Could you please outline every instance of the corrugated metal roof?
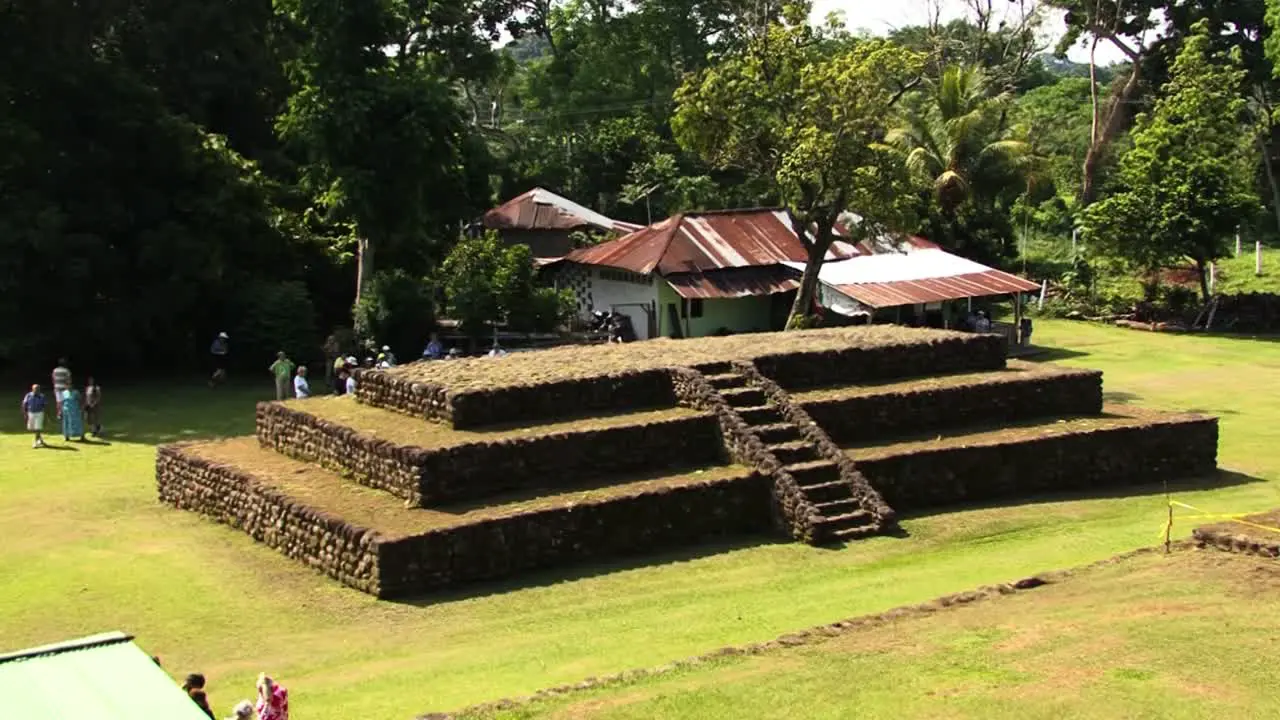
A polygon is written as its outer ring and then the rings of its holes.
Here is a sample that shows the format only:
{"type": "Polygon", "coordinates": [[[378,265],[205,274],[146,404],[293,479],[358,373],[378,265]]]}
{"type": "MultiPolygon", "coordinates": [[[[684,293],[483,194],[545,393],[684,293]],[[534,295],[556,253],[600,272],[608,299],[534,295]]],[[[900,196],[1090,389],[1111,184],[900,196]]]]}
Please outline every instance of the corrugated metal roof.
{"type": "MultiPolygon", "coordinates": [[[[819,276],[820,282],[866,305],[877,308],[1039,290],[1038,285],[1022,278],[949,253],[934,246],[897,253],[892,252],[862,256],[844,261],[824,264],[819,276]]],[[[787,263],[792,269],[803,270],[803,263],[787,263]]]]}
{"type": "Polygon", "coordinates": [[[130,720],[141,717],[171,720],[207,720],[206,716],[168,675],[125,635],[114,633],[0,656],[0,715],[25,720],[130,720]]]}
{"type": "Polygon", "coordinates": [[[663,276],[679,296],[689,299],[710,299],[733,298],[767,295],[795,290],[799,287],[799,274],[780,264],[762,267],[734,268],[710,271],[703,273],[680,273],[663,276]]]}
{"type": "Polygon", "coordinates": [[[996,270],[944,278],[834,286],[839,291],[865,305],[876,308],[893,307],[903,305],[1025,292],[1038,290],[1039,286],[1016,276],[996,270]]]}
{"type": "Polygon", "coordinates": [[[492,229],[551,230],[569,231],[584,228],[592,228],[605,231],[632,232],[641,226],[612,219],[561,196],[541,188],[534,188],[486,212],[480,221],[484,227],[492,229]]]}
{"type": "MultiPolygon", "coordinates": [[[[751,209],[679,214],[613,241],[575,251],[566,257],[567,261],[623,269],[642,274],[657,272],[663,275],[773,265],[788,261],[804,262],[807,252],[793,231],[784,212],[772,209],[751,209]]],[[[838,242],[827,254],[827,260],[845,259],[858,253],[848,243],[838,242]]]]}

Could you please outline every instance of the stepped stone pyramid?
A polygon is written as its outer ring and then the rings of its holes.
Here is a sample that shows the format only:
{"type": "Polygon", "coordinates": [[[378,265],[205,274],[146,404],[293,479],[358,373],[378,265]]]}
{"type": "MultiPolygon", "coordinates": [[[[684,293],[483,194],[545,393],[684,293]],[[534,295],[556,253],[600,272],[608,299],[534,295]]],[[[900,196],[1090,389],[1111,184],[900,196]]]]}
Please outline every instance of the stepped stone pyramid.
{"type": "Polygon", "coordinates": [[[896,513],[967,502],[1022,499],[1038,493],[1140,483],[1207,474],[1216,468],[1217,419],[1104,406],[1101,372],[1006,360],[1002,337],[885,326],[563,348],[491,358],[416,363],[388,370],[359,371],[357,395],[258,404],[256,436],[166,446],[158,449],[157,480],[161,500],[227,524],[352,587],[383,598],[418,594],[461,583],[507,577],[531,570],[687,545],[714,537],[774,532],[820,546],[896,530],[896,513]]]}

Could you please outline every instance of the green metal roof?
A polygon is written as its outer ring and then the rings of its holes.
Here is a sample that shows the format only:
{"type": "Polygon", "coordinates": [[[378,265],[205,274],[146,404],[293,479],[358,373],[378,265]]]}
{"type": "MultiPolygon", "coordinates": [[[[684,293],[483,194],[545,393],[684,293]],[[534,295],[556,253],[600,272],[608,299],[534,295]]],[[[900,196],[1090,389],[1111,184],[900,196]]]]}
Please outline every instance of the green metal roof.
{"type": "Polygon", "coordinates": [[[4,716],[26,720],[131,720],[142,717],[170,720],[209,720],[180,687],[144,652],[133,643],[130,636],[119,633],[107,633],[58,644],[0,655],[0,694],[4,716]]]}

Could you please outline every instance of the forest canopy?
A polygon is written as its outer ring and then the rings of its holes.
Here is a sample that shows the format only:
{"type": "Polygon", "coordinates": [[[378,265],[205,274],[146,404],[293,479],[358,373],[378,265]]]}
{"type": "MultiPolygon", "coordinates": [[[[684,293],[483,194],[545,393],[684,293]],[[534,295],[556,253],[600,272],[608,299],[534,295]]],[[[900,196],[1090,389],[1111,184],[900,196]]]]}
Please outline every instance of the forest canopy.
{"type": "Polygon", "coordinates": [[[618,219],[646,223],[684,210],[783,205],[804,223],[823,223],[850,209],[893,231],[919,233],[965,256],[1007,266],[1023,261],[1027,239],[1096,234],[1084,263],[1141,265],[1209,262],[1234,226],[1270,239],[1279,219],[1276,4],[1242,0],[968,0],[965,18],[904,28],[874,39],[831,19],[815,20],[808,4],[699,0],[594,0],[273,0],[108,0],[90,5],[10,1],[0,12],[0,366],[44,367],[60,356],[130,372],[198,364],[217,331],[243,339],[242,358],[283,349],[306,356],[334,326],[351,326],[358,307],[397,327],[393,297],[411,297],[413,318],[437,318],[451,307],[441,270],[469,222],[500,201],[540,185],[618,219]],[[1172,172],[1188,194],[1221,193],[1174,218],[1143,216],[1143,233],[1118,232],[1158,196],[1167,216],[1179,202],[1156,186],[1172,172]],[[1198,142],[1173,132],[1186,119],[1214,134],[1196,169],[1170,166],[1168,144],[1198,142]],[[1107,67],[1065,60],[1067,49],[1112,48],[1125,62],[1107,67]],[[1194,248],[1173,239],[1185,227],[1205,232],[1194,248]]]}

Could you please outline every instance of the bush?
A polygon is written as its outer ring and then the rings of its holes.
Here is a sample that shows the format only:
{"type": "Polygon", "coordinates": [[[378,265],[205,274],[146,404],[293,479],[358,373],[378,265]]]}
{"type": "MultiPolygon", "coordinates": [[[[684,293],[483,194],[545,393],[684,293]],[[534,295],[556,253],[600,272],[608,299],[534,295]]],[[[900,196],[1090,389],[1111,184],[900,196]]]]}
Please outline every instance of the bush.
{"type": "Polygon", "coordinates": [[[251,284],[236,295],[232,302],[232,320],[230,329],[232,358],[237,367],[255,368],[260,365],[264,370],[278,351],[283,350],[299,363],[317,359],[320,355],[320,339],[316,327],[314,306],[304,283],[288,281],[276,283],[265,282],[251,284]]]}
{"type": "Polygon", "coordinates": [[[414,357],[435,325],[433,289],[427,281],[412,276],[402,270],[376,273],[354,308],[355,333],[364,341],[388,345],[402,357],[414,357]]]}

